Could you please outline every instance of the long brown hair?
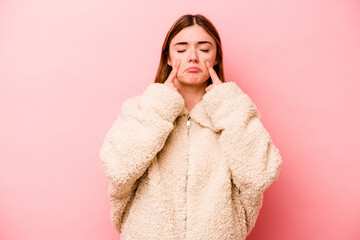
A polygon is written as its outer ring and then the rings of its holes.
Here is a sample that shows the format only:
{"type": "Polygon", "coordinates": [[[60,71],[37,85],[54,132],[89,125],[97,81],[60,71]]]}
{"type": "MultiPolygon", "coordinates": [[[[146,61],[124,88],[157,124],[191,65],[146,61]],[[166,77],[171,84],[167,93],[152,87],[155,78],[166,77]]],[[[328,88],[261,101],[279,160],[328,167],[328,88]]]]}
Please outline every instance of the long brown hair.
{"type": "MultiPolygon", "coordinates": [[[[217,64],[213,66],[213,68],[222,82],[226,82],[224,74],[223,65],[223,55],[220,37],[215,27],[205,16],[198,14],[195,15],[187,14],[180,17],[173,25],[167,34],[164,42],[162,48],[161,56],[159,65],[155,79],[154,83],[164,83],[172,70],[172,67],[167,64],[167,61],[169,53],[169,46],[171,41],[175,35],[185,28],[196,24],[200,25],[215,41],[217,50],[217,57],[216,55],[217,64]]],[[[212,84],[211,77],[207,81],[208,85],[212,84]]]]}

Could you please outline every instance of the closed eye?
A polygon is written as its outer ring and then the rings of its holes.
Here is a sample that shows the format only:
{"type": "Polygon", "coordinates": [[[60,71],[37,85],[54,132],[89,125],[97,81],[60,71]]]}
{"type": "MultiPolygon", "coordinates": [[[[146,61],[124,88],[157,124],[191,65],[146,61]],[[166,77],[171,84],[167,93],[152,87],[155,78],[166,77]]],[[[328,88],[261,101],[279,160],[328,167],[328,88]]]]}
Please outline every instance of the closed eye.
{"type": "MultiPolygon", "coordinates": [[[[209,52],[209,50],[200,49],[200,51],[207,52],[209,52]]],[[[181,50],[176,51],[180,53],[185,52],[185,50],[183,50],[179,51],[181,50]]]]}

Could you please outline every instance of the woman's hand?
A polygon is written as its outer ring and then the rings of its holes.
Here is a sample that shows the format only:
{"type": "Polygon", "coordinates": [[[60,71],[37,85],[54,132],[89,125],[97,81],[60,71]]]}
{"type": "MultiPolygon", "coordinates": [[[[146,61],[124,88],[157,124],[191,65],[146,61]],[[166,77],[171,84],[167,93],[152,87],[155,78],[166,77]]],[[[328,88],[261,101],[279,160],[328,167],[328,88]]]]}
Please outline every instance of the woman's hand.
{"type": "Polygon", "coordinates": [[[180,62],[178,59],[172,69],[172,70],[169,75],[167,79],[163,84],[167,86],[180,93],[178,88],[176,87],[175,83],[174,79],[175,80],[180,64],[180,62]]]}
{"type": "Polygon", "coordinates": [[[210,74],[212,80],[212,84],[211,84],[204,90],[207,92],[209,91],[217,85],[221,84],[223,83],[217,75],[215,70],[213,68],[208,61],[206,61],[206,65],[210,74]]]}

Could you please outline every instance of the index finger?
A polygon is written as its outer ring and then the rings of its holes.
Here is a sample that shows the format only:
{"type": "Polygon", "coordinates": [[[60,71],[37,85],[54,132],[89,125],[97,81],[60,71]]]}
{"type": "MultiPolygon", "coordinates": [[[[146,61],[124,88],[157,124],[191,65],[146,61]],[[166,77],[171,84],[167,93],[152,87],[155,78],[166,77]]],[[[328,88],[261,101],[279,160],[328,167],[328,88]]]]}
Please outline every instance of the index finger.
{"type": "Polygon", "coordinates": [[[173,82],[176,76],[180,65],[180,61],[178,60],[177,60],[174,66],[173,67],[173,68],[168,78],[170,82],[173,82]]]}
{"type": "Polygon", "coordinates": [[[213,84],[218,84],[223,83],[218,76],[216,72],[210,64],[210,62],[206,61],[206,65],[208,68],[208,70],[210,74],[212,81],[213,79],[213,84]]]}

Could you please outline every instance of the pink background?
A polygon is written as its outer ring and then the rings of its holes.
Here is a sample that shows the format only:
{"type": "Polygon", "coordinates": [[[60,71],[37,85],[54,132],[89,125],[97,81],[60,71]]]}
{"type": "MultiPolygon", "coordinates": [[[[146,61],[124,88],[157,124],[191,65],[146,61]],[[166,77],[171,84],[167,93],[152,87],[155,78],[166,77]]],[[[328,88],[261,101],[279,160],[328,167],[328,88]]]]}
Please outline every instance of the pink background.
{"type": "Polygon", "coordinates": [[[279,180],[266,191],[263,207],[255,227],[248,240],[360,239],[360,170],[360,126],[360,2],[327,0],[229,1],[139,1],[78,0],[52,1],[38,0],[26,1],[0,1],[0,135],[1,157],[0,180],[0,240],[77,239],[120,239],[110,221],[110,204],[107,194],[108,181],[101,168],[98,154],[105,134],[118,114],[123,101],[131,96],[142,93],[147,86],[153,82],[159,61],[161,47],[168,30],[175,20],[183,14],[203,14],[211,20],[219,31],[223,43],[225,74],[228,81],[235,81],[254,101],[262,114],[262,121],[283,156],[283,164],[279,180]]]}

